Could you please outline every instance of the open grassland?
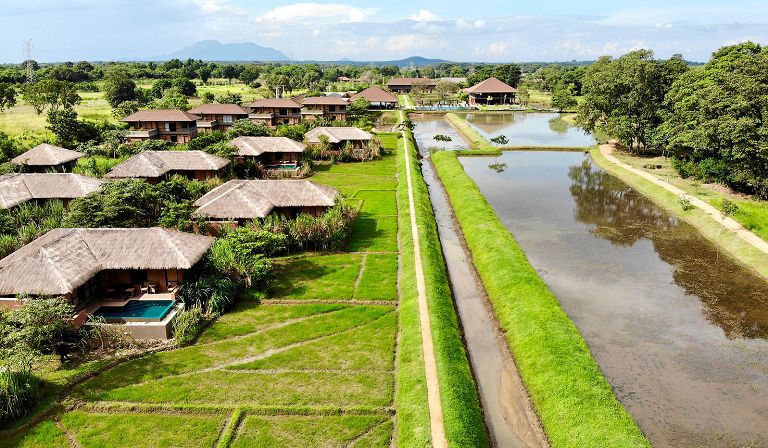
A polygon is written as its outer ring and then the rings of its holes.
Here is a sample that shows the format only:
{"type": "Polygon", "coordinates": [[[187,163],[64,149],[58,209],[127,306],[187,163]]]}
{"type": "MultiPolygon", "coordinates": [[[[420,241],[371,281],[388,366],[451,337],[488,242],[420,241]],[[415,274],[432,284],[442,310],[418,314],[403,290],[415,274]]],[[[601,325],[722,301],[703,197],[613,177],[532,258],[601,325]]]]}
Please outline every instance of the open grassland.
{"type": "MultiPolygon", "coordinates": [[[[684,211],[676,195],[653,183],[612,163],[604,158],[596,146],[590,152],[593,161],[605,170],[649,198],[668,212],[684,220],[696,228],[708,239],[718,245],[734,258],[764,277],[768,279],[768,255],[748,243],[732,232],[725,230],[709,215],[697,208],[684,211]]],[[[733,217],[738,221],[764,239],[768,212],[768,205],[764,202],[752,201],[732,196],[728,193],[710,189],[713,187],[697,186],[684,179],[676,179],[659,175],[659,177],[700,198],[718,207],[724,198],[730,197],[739,205],[739,212],[733,217]]],[[[649,171],[658,176],[657,171],[663,171],[663,169],[649,171]]],[[[627,163],[626,155],[621,158],[627,163]]]]}
{"type": "Polygon", "coordinates": [[[669,158],[660,156],[654,157],[643,157],[623,152],[615,151],[613,155],[622,161],[636,168],[647,171],[657,177],[718,208],[722,208],[723,200],[728,200],[738,205],[738,210],[732,217],[745,227],[768,242],[768,201],[756,200],[743,195],[735,194],[726,187],[718,184],[706,184],[691,178],[682,178],[674,168],[669,158]]]}
{"type": "Polygon", "coordinates": [[[502,224],[475,184],[464,171],[455,154],[448,152],[436,153],[432,158],[449,197],[476,265],[524,381],[552,446],[561,447],[608,446],[613,447],[645,447],[650,446],[639,428],[618,400],[596,364],[578,330],[562,309],[559,303],[539,276],[511,235],[502,224]]]}
{"type": "MultiPolygon", "coordinates": [[[[453,300],[428,190],[420,171],[415,142],[409,132],[408,150],[404,155],[410,158],[410,163],[417,225],[419,230],[420,244],[427,298],[432,326],[432,332],[446,436],[450,447],[483,447],[490,446],[489,436],[486,430],[479,399],[453,300]]],[[[401,234],[402,246],[403,279],[415,272],[413,264],[413,243],[409,225],[401,234]]],[[[404,279],[401,307],[411,302],[415,305],[417,298],[415,283],[406,284],[404,279]]],[[[409,209],[401,205],[401,222],[410,222],[409,209]]],[[[405,163],[397,165],[401,184],[405,183],[405,163]]],[[[400,204],[408,204],[407,191],[397,191],[400,204]]]]}

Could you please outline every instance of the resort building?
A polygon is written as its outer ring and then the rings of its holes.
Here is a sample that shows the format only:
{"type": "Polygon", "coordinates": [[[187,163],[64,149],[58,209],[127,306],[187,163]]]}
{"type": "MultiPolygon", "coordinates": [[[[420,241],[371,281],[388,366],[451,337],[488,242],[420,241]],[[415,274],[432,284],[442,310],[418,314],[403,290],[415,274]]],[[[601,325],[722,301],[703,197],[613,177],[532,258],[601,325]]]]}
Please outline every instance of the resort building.
{"type": "Polygon", "coordinates": [[[303,107],[301,111],[302,120],[316,120],[320,119],[328,121],[345,121],[347,116],[347,107],[348,101],[340,96],[332,96],[307,97],[301,100],[303,107]]]}
{"type": "Polygon", "coordinates": [[[491,77],[475,85],[464,90],[469,96],[468,101],[469,105],[509,105],[514,104],[517,92],[515,88],[494,77],[491,77]]]}
{"type": "Polygon", "coordinates": [[[242,107],[236,104],[212,104],[203,104],[190,110],[189,113],[199,116],[200,118],[197,122],[198,132],[219,130],[220,131],[225,131],[232,127],[235,121],[243,119],[248,119],[249,111],[242,107]]]}
{"type": "Polygon", "coordinates": [[[303,213],[318,216],[335,204],[340,193],[333,188],[304,180],[232,180],[208,192],[194,203],[197,208],[192,217],[202,218],[212,223],[239,225],[248,220],[263,218],[275,213],[291,219],[303,213]]]}
{"type": "Polygon", "coordinates": [[[252,158],[259,161],[263,167],[269,170],[295,170],[299,168],[302,155],[308,146],[304,144],[290,139],[286,137],[261,137],[241,136],[231,141],[229,144],[238,148],[236,155],[239,158],[245,159],[252,158]]]}
{"type": "Polygon", "coordinates": [[[140,110],[120,120],[129,124],[131,128],[126,135],[127,141],[141,141],[149,139],[159,139],[174,143],[187,143],[198,135],[197,122],[202,117],[180,110],[140,110]]]}
{"type": "Polygon", "coordinates": [[[291,99],[262,99],[245,105],[250,111],[248,118],[254,122],[264,124],[271,127],[275,127],[279,124],[293,125],[301,123],[301,113],[302,105],[291,99]]]}
{"type": "Polygon", "coordinates": [[[39,172],[66,172],[71,171],[79,158],[84,157],[82,153],[64,148],[45,143],[37,146],[14,158],[10,161],[15,165],[24,167],[26,171],[39,172]]]}
{"type": "Polygon", "coordinates": [[[387,87],[391,92],[399,94],[407,94],[411,92],[414,86],[418,85],[424,87],[429,93],[436,87],[436,81],[428,78],[394,78],[387,83],[387,87]]]}
{"type": "Polygon", "coordinates": [[[219,171],[230,163],[228,159],[201,151],[187,150],[189,151],[144,151],[115,166],[105,177],[111,179],[142,178],[152,183],[156,183],[173,175],[177,174],[185,176],[191,179],[204,180],[216,177],[219,171]]]}
{"type": "Polygon", "coordinates": [[[354,148],[363,148],[373,137],[371,134],[361,129],[354,127],[317,127],[306,133],[305,138],[308,145],[317,145],[323,143],[324,138],[334,149],[341,149],[349,143],[354,148]]]}
{"type": "Polygon", "coordinates": [[[69,173],[13,173],[0,176],[0,209],[8,209],[26,202],[32,201],[40,203],[50,200],[61,200],[65,205],[73,199],[81,197],[100,190],[103,184],[102,180],[86,176],[69,173]]]}
{"type": "Polygon", "coordinates": [[[22,305],[18,297],[61,296],[67,298],[76,308],[75,325],[86,324],[90,315],[103,317],[107,323],[125,324],[127,329],[137,338],[169,338],[172,334],[172,322],[179,309],[176,298],[180,285],[188,273],[205,255],[214,241],[211,237],[158,228],[128,229],[59,229],[52,230],[4,258],[0,262],[0,304],[12,308],[22,305]]]}
{"type": "Polygon", "coordinates": [[[393,109],[397,107],[399,103],[398,97],[376,86],[372,86],[352,96],[351,100],[353,101],[359,98],[365,99],[370,105],[371,109],[393,109]]]}

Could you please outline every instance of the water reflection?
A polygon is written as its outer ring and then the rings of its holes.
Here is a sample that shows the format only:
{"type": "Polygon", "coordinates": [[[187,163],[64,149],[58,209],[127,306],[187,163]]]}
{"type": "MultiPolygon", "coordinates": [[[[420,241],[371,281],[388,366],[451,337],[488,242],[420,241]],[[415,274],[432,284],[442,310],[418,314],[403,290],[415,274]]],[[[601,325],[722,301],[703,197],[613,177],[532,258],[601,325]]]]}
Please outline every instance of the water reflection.
{"type": "Polygon", "coordinates": [[[514,146],[582,147],[594,145],[596,139],[562,119],[564,114],[552,113],[505,112],[503,113],[472,113],[466,114],[466,120],[485,138],[489,140],[502,134],[509,138],[509,145],[514,146]]]}
{"type": "Polygon", "coordinates": [[[644,238],[652,241],[654,249],[661,259],[672,266],[674,282],[689,294],[701,298],[707,319],[721,327],[729,338],[765,338],[768,334],[768,283],[730,258],[724,255],[712,244],[701,240],[696,231],[687,224],[669,216],[647,199],[586,160],[579,165],[570,166],[569,177],[572,181],[570,192],[575,202],[574,216],[577,221],[590,225],[591,234],[620,246],[631,246],[644,238]]]}

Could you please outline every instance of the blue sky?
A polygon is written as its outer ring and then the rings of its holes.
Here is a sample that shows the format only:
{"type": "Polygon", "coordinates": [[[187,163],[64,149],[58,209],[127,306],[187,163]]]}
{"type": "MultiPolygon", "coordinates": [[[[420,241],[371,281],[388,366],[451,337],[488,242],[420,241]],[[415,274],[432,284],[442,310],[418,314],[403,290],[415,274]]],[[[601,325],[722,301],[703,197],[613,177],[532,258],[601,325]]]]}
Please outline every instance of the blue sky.
{"type": "Polygon", "coordinates": [[[635,48],[650,48],[663,58],[678,52],[691,60],[704,61],[718,47],[747,40],[768,43],[768,2],[739,0],[729,1],[656,0],[636,1],[520,1],[486,0],[463,1],[431,0],[345,1],[147,0],[0,0],[0,62],[18,62],[23,60],[23,41],[32,38],[36,59],[43,61],[131,59],[166,54],[203,39],[215,39],[225,42],[253,42],[279,49],[294,59],[335,60],[345,58],[360,60],[387,60],[416,55],[460,61],[553,61],[593,59],[602,55],[620,55],[635,48]]]}

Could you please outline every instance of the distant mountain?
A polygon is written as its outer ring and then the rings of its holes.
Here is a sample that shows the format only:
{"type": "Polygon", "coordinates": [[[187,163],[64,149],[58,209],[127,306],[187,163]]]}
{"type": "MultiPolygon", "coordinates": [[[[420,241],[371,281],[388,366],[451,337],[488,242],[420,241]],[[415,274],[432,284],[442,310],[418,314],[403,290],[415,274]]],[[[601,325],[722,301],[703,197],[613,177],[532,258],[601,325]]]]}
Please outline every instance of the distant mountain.
{"type": "Polygon", "coordinates": [[[246,62],[269,61],[289,61],[290,59],[283,53],[273,48],[261,46],[254,43],[235,43],[227,44],[214,40],[204,40],[191,45],[175,52],[165,55],[150,58],[150,60],[163,61],[176,58],[181,60],[190,59],[198,59],[206,61],[217,61],[226,62],[237,61],[246,62]]]}
{"type": "Polygon", "coordinates": [[[412,66],[416,67],[420,67],[442,63],[449,62],[451,61],[440,59],[430,59],[419,56],[413,56],[404,59],[384,61],[358,61],[347,58],[343,58],[339,60],[331,61],[310,60],[296,61],[295,62],[307,63],[330,64],[341,64],[362,66],[367,65],[381,66],[386,65],[395,65],[399,67],[408,67],[412,66]]]}

